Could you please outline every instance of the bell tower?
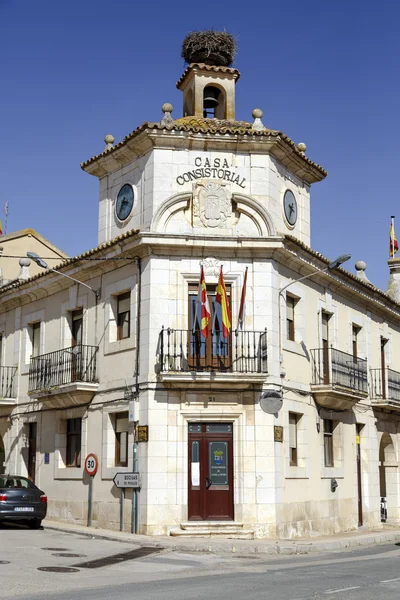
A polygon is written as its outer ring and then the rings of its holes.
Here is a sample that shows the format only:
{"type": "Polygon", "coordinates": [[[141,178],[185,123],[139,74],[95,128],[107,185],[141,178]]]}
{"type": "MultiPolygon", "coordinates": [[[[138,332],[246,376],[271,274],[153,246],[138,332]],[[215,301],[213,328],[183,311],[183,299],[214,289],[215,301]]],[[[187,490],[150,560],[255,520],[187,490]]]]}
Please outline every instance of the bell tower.
{"type": "Polygon", "coordinates": [[[183,92],[183,117],[193,116],[199,118],[216,118],[220,120],[235,120],[235,85],[240,76],[239,70],[230,67],[233,61],[236,47],[236,42],[233,36],[225,32],[205,31],[201,32],[192,32],[184,39],[182,47],[182,56],[189,65],[177,83],[177,88],[183,92]]]}

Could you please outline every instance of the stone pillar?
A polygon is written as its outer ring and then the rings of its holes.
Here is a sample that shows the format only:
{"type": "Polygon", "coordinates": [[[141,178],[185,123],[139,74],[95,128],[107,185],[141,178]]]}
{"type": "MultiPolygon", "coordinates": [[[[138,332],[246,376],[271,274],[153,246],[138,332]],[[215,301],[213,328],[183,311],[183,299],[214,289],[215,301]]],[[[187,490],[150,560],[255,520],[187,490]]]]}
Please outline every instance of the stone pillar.
{"type": "Polygon", "coordinates": [[[388,264],[390,273],[389,283],[388,287],[387,292],[391,298],[395,301],[400,302],[400,258],[394,258],[388,260],[388,264]]]}

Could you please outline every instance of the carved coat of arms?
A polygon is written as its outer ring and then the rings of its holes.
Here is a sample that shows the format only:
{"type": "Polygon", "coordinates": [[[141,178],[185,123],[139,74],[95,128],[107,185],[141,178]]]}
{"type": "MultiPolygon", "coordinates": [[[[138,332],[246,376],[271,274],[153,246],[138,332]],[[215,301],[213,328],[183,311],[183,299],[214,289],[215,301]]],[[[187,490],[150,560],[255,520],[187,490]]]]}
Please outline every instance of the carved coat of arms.
{"type": "Polygon", "coordinates": [[[209,228],[224,228],[228,225],[226,223],[232,212],[231,199],[231,195],[225,186],[212,181],[204,183],[197,182],[195,188],[193,196],[193,226],[201,226],[209,228]]]}

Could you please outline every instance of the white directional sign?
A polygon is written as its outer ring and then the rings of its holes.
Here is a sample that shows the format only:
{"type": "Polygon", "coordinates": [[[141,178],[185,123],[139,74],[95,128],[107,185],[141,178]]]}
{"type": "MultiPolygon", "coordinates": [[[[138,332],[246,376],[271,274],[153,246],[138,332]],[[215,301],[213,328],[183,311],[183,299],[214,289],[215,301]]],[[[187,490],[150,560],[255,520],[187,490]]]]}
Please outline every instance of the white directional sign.
{"type": "Polygon", "coordinates": [[[128,473],[120,472],[115,475],[113,481],[116,487],[121,488],[140,488],[140,473],[128,473]]]}

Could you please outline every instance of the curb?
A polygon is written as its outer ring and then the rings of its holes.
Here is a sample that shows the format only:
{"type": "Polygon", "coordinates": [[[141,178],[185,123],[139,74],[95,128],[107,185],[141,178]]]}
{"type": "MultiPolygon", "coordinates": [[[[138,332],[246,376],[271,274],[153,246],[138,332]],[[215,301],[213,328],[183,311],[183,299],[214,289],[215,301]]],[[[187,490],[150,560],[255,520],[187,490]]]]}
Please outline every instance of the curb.
{"type": "Polygon", "coordinates": [[[400,542],[400,530],[392,533],[371,534],[359,537],[331,540],[303,542],[284,542],[258,543],[254,541],[246,543],[242,540],[231,540],[225,539],[222,544],[217,541],[207,541],[197,542],[193,539],[193,544],[181,543],[167,539],[156,541],[152,538],[145,536],[137,536],[123,532],[119,534],[112,532],[107,533],[103,530],[72,528],[52,523],[44,526],[44,529],[85,536],[94,539],[101,539],[134,545],[155,548],[166,551],[174,551],[220,553],[232,553],[245,552],[249,554],[258,554],[278,556],[295,555],[303,555],[349,549],[363,548],[390,543],[400,542]]]}

